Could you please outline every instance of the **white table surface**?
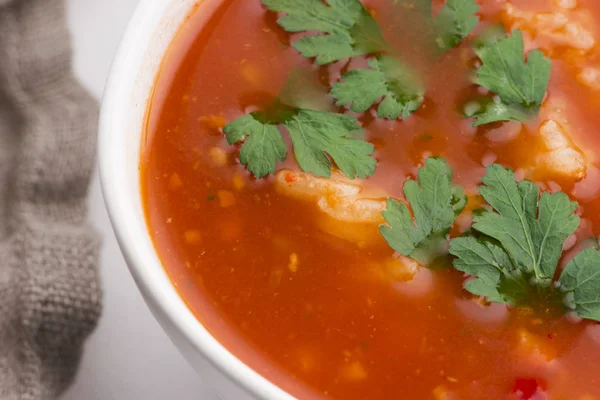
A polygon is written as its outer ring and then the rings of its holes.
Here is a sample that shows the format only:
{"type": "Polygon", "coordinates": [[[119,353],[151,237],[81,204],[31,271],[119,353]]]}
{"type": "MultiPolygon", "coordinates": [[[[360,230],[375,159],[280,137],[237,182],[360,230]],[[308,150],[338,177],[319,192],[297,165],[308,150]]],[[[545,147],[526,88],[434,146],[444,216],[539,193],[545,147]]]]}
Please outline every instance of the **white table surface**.
{"type": "MultiPolygon", "coordinates": [[[[64,396],[64,400],[163,400],[167,399],[188,400],[211,400],[215,398],[202,383],[200,378],[185,361],[154,319],[144,303],[126,267],[111,229],[102,199],[97,172],[92,183],[90,201],[90,217],[94,225],[104,238],[100,267],[104,292],[104,311],[97,329],[87,342],[79,373],[73,386],[64,396]]],[[[75,56],[74,65],[76,73],[86,87],[100,99],[113,55],[137,0],[67,0],[70,24],[73,35],[75,56]]]]}

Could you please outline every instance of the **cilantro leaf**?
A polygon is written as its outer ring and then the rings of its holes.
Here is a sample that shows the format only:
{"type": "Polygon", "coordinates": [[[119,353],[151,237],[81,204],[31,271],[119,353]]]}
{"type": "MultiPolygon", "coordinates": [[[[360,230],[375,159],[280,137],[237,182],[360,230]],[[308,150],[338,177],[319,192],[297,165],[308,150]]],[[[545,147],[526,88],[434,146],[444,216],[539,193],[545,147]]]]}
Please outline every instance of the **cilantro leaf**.
{"type": "Polygon", "coordinates": [[[278,20],[279,25],[288,32],[304,32],[315,31],[323,33],[304,37],[292,44],[303,56],[311,58],[316,57],[317,64],[322,65],[350,57],[368,54],[385,50],[388,46],[377,23],[374,19],[358,0],[327,0],[326,4],[321,0],[262,0],[263,4],[271,11],[288,14],[278,20]]]}
{"type": "Polygon", "coordinates": [[[479,114],[475,115],[474,127],[491,122],[513,120],[525,122],[533,115],[538,112],[547,89],[551,72],[551,61],[538,50],[531,51],[525,60],[524,47],[522,33],[516,29],[511,36],[477,48],[476,52],[483,64],[477,72],[476,83],[488,89],[497,95],[500,101],[496,102],[479,114]]]}
{"type": "Polygon", "coordinates": [[[295,156],[300,167],[303,171],[312,173],[316,176],[327,177],[331,175],[332,163],[330,157],[345,175],[352,179],[356,177],[365,178],[375,172],[376,160],[371,156],[374,152],[374,147],[368,142],[355,138],[355,134],[361,130],[355,119],[350,116],[328,112],[299,109],[285,109],[276,119],[268,119],[259,111],[236,119],[223,129],[229,144],[243,142],[240,152],[240,162],[259,179],[275,172],[276,164],[285,160],[287,155],[286,146],[280,131],[280,126],[285,127],[291,136],[295,156]]]}
{"type": "Polygon", "coordinates": [[[273,125],[266,122],[260,122],[258,113],[253,113],[240,117],[223,128],[229,145],[244,141],[240,151],[240,163],[247,166],[249,171],[254,174],[257,178],[261,178],[268,174],[274,173],[277,161],[283,162],[287,155],[286,145],[276,125],[273,125]]]}
{"type": "Polygon", "coordinates": [[[387,209],[382,213],[388,225],[379,226],[381,233],[391,247],[396,251],[404,256],[411,257],[424,265],[428,264],[444,251],[448,233],[456,218],[464,208],[466,204],[466,197],[460,187],[451,183],[453,174],[451,169],[443,159],[429,158],[425,162],[425,166],[419,169],[418,176],[418,182],[409,179],[404,186],[404,193],[411,207],[414,220],[407,206],[394,199],[388,199],[387,209]]]}
{"type": "Polygon", "coordinates": [[[353,117],[327,111],[334,106],[328,98],[327,88],[320,83],[317,69],[297,67],[291,71],[278,97],[267,106],[260,110],[236,119],[227,125],[223,130],[230,145],[241,143],[240,156],[240,163],[244,165],[258,178],[274,173],[278,162],[283,162],[287,156],[287,147],[282,136],[284,127],[290,136],[296,160],[303,171],[312,173],[317,176],[329,177],[331,173],[332,160],[345,175],[352,179],[356,177],[365,178],[375,172],[376,161],[372,156],[374,152],[373,145],[361,139],[362,128],[353,117]]]}
{"type": "MultiPolygon", "coordinates": [[[[424,87],[417,73],[404,63],[400,62],[392,56],[379,54],[375,59],[369,60],[369,69],[356,69],[347,73],[342,77],[342,81],[335,84],[332,89],[331,94],[337,101],[337,105],[349,105],[352,112],[364,112],[382,99],[378,107],[378,118],[396,119],[401,116],[404,120],[420,107],[423,102],[424,87]]],[[[426,42],[433,43],[433,34],[439,50],[446,51],[455,46],[470,33],[478,22],[478,18],[474,15],[480,7],[472,0],[449,0],[442,8],[435,21],[432,17],[431,1],[419,0],[409,4],[401,4],[402,12],[409,13],[406,17],[414,20],[414,13],[427,26],[425,30],[432,33],[426,42]]]]}
{"type": "Polygon", "coordinates": [[[469,281],[465,284],[465,289],[478,296],[482,296],[487,297],[489,301],[505,302],[498,290],[501,276],[505,270],[514,270],[511,259],[501,246],[494,241],[488,238],[478,238],[471,236],[466,236],[451,240],[450,245],[450,253],[457,257],[454,262],[454,267],[458,270],[466,273],[475,278],[469,281]]]}
{"type": "Polygon", "coordinates": [[[440,10],[436,17],[433,16],[432,0],[407,0],[403,1],[393,2],[398,6],[394,9],[403,15],[403,19],[413,25],[419,32],[419,39],[424,41],[429,47],[435,49],[435,54],[439,55],[448,51],[459,44],[463,40],[471,33],[478,23],[479,19],[476,14],[480,7],[477,5],[475,0],[447,0],[440,10]]]}
{"type": "Polygon", "coordinates": [[[466,117],[475,117],[474,126],[478,126],[500,121],[515,121],[519,122],[526,121],[530,118],[530,112],[527,110],[515,105],[508,105],[502,102],[499,97],[495,96],[491,101],[484,101],[479,104],[478,109],[466,117]]]}
{"type": "Polygon", "coordinates": [[[490,165],[483,180],[484,185],[479,188],[480,193],[493,209],[474,216],[473,234],[451,240],[450,253],[457,257],[454,261],[455,268],[477,278],[474,283],[467,283],[466,288],[474,294],[487,296],[491,301],[499,301],[514,305],[522,304],[541,290],[550,288],[562,251],[562,247],[567,237],[573,233],[579,224],[579,217],[573,214],[577,207],[577,203],[571,202],[565,193],[544,193],[540,196],[538,187],[530,181],[517,182],[513,172],[498,165],[490,165]]]}
{"type": "Polygon", "coordinates": [[[579,224],[579,217],[573,214],[577,207],[577,203],[571,202],[565,193],[544,193],[539,197],[539,188],[532,182],[527,180],[517,183],[513,172],[495,164],[488,167],[486,175],[483,179],[484,186],[479,187],[480,193],[496,212],[488,212],[474,218],[473,229],[499,241],[519,269],[531,274],[540,281],[553,279],[562,250],[562,245],[569,235],[573,233],[579,224]]]}
{"type": "Polygon", "coordinates": [[[341,82],[336,83],[331,90],[331,96],[337,100],[337,106],[350,105],[350,109],[354,112],[364,112],[376,103],[379,99],[383,98],[378,107],[378,118],[397,119],[400,115],[404,120],[420,107],[423,102],[423,89],[418,77],[409,67],[390,56],[381,55],[369,61],[370,69],[358,69],[352,70],[344,75],[341,82]]]}
{"type": "Polygon", "coordinates": [[[469,35],[479,22],[479,18],[474,14],[480,9],[474,0],[448,0],[441,9],[435,20],[436,42],[440,50],[445,51],[449,50],[457,45],[469,35]]]}
{"type": "Polygon", "coordinates": [[[582,251],[569,262],[563,271],[559,279],[560,289],[567,294],[566,300],[569,307],[577,312],[580,317],[593,320],[600,321],[600,252],[595,249],[586,249],[582,251]]]}
{"type": "Polygon", "coordinates": [[[329,155],[344,174],[351,178],[357,177],[364,178],[371,175],[375,172],[376,160],[370,156],[374,153],[374,147],[368,142],[353,138],[354,133],[361,130],[355,119],[347,115],[307,110],[299,110],[294,117],[284,123],[292,139],[296,158],[303,171],[312,173],[316,176],[330,177],[332,165],[327,155],[329,155]]]}

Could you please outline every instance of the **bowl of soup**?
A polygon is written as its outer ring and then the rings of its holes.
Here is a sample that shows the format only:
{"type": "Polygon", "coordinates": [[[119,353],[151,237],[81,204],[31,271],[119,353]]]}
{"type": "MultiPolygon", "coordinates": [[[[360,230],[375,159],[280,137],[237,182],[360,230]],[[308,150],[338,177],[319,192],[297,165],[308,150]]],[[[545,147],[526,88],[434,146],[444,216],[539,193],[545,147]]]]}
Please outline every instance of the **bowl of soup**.
{"type": "Polygon", "coordinates": [[[142,0],[125,34],[106,87],[100,126],[100,172],[109,214],[129,268],[150,309],[185,357],[224,398],[305,399],[600,399],[600,248],[600,140],[598,135],[600,98],[600,6],[593,0],[183,0],[173,2],[142,0]]]}

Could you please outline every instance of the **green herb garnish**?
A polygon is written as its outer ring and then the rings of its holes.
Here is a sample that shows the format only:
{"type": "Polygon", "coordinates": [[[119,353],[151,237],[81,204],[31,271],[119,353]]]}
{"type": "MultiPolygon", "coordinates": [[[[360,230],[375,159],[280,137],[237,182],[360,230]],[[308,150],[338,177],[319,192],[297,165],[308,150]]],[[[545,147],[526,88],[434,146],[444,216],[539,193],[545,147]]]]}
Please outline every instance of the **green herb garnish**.
{"type": "Polygon", "coordinates": [[[364,178],[373,174],[375,170],[376,160],[370,156],[374,153],[373,145],[360,139],[362,128],[353,117],[328,111],[333,106],[327,98],[327,88],[320,84],[316,72],[310,69],[298,67],[290,73],[278,97],[267,108],[242,116],[225,126],[224,133],[229,144],[241,143],[239,162],[258,178],[274,173],[278,162],[283,162],[287,157],[287,147],[282,135],[281,128],[285,128],[291,138],[295,157],[301,169],[317,176],[330,177],[333,160],[343,173],[351,179],[357,177],[364,178]]]}
{"type": "Polygon", "coordinates": [[[447,51],[456,46],[470,34],[479,22],[479,18],[475,15],[479,8],[474,0],[448,0],[441,9],[434,22],[436,36],[435,40],[438,47],[443,52],[447,51]]]}
{"type": "MultiPolygon", "coordinates": [[[[292,44],[305,57],[316,57],[316,63],[322,65],[346,58],[390,51],[391,47],[384,39],[380,28],[375,20],[358,0],[308,0],[304,1],[282,0],[263,0],[262,2],[269,10],[286,14],[277,21],[287,32],[307,32],[316,31],[320,34],[306,36],[292,44]]],[[[350,105],[353,112],[364,112],[383,98],[378,108],[378,117],[391,119],[406,118],[422,105],[424,89],[417,74],[407,64],[400,62],[388,55],[380,54],[377,58],[369,62],[371,69],[356,69],[344,75],[343,80],[333,87],[331,94],[337,101],[337,105],[350,105]]],[[[475,14],[479,8],[473,0],[448,0],[434,20],[431,10],[431,1],[418,1],[414,4],[403,5],[405,11],[409,9],[418,12],[434,38],[438,50],[446,51],[455,46],[473,30],[478,21],[475,14]]]]}
{"type": "MultiPolygon", "coordinates": [[[[517,182],[513,172],[498,165],[490,165],[478,191],[491,207],[475,211],[473,227],[462,236],[451,240],[449,253],[455,257],[453,266],[474,278],[465,282],[465,289],[475,295],[486,297],[488,301],[508,304],[512,306],[541,307],[545,313],[560,310],[560,305],[575,312],[582,318],[600,321],[600,250],[593,248],[583,250],[568,263],[559,277],[555,279],[564,242],[579,226],[579,218],[575,213],[577,203],[571,201],[565,193],[540,193],[539,187],[527,180],[517,182]]],[[[387,224],[380,227],[382,235],[394,250],[427,266],[445,254],[448,233],[456,218],[463,210],[467,201],[461,187],[452,184],[452,170],[442,158],[428,158],[418,174],[418,182],[408,180],[403,190],[412,211],[404,204],[390,198],[383,214],[387,224]]]]}
{"type": "Polygon", "coordinates": [[[331,158],[345,175],[352,179],[356,177],[365,178],[375,172],[376,161],[371,156],[375,150],[370,143],[356,138],[361,129],[355,118],[345,115],[328,112],[294,108],[283,106],[281,111],[274,119],[263,112],[255,112],[236,119],[224,128],[228,144],[243,142],[240,152],[240,162],[247,167],[258,179],[275,172],[276,164],[285,160],[287,156],[286,146],[279,127],[286,128],[292,140],[295,157],[301,169],[321,177],[330,177],[332,165],[331,158]]]}
{"type": "Polygon", "coordinates": [[[405,64],[390,56],[381,55],[369,61],[370,69],[354,69],[343,76],[343,80],[335,84],[331,91],[331,96],[337,100],[337,105],[350,105],[350,110],[354,112],[363,112],[367,110],[383,98],[378,107],[378,118],[396,119],[400,116],[404,119],[418,109],[423,102],[423,87],[417,74],[405,64]]]}
{"type": "Polygon", "coordinates": [[[434,53],[438,55],[447,51],[456,46],[470,34],[479,22],[479,18],[476,15],[479,7],[474,0],[447,0],[440,10],[436,17],[433,13],[432,0],[404,0],[393,3],[396,4],[395,11],[403,15],[405,20],[412,24],[412,29],[417,29],[422,38],[429,48],[435,48],[434,53]]]}
{"type": "MultiPolygon", "coordinates": [[[[505,265],[504,270],[519,270],[535,279],[538,284],[546,285],[553,279],[562,250],[562,246],[567,237],[574,232],[579,223],[579,217],[573,214],[578,205],[570,200],[565,193],[544,193],[539,197],[539,189],[533,182],[525,180],[517,183],[513,172],[496,164],[488,167],[486,175],[481,181],[485,184],[479,188],[480,193],[493,210],[474,217],[473,229],[488,237],[496,240],[499,246],[503,248],[511,261],[510,265],[505,265]]],[[[454,239],[454,243],[461,243],[464,238],[454,239]]]]}
{"type": "MultiPolygon", "coordinates": [[[[317,64],[325,64],[349,57],[378,54],[368,62],[370,68],[353,70],[343,75],[342,80],[331,87],[330,94],[339,106],[348,106],[352,112],[363,112],[377,104],[377,117],[390,119],[407,118],[421,106],[424,100],[424,85],[411,67],[390,54],[393,50],[383,37],[382,32],[376,22],[359,0],[261,0],[269,10],[285,14],[277,22],[288,32],[309,33],[293,44],[305,57],[316,57],[317,64]]],[[[350,178],[371,176],[374,172],[376,162],[372,156],[374,150],[372,145],[357,138],[355,134],[360,128],[355,119],[349,116],[333,113],[321,96],[319,107],[312,107],[309,102],[323,92],[319,89],[308,95],[308,106],[304,98],[295,104],[282,94],[268,110],[261,110],[237,119],[224,128],[228,143],[233,144],[243,142],[240,154],[240,162],[259,178],[275,171],[276,165],[286,159],[288,151],[280,129],[285,127],[290,135],[298,164],[306,172],[311,172],[318,176],[329,176],[333,162],[350,178]]],[[[510,38],[482,41],[476,52],[484,65],[478,70],[477,83],[496,94],[494,100],[485,100],[465,109],[469,116],[475,118],[475,125],[511,119],[522,121],[538,111],[547,86],[550,72],[550,61],[537,50],[530,52],[527,64],[524,59],[522,35],[518,30],[510,38]]],[[[425,29],[426,43],[431,43],[432,37],[440,51],[447,51],[467,37],[478,22],[477,12],[479,7],[474,0],[448,0],[434,18],[431,0],[415,0],[404,7],[410,13],[420,15],[425,29]]],[[[301,98],[305,87],[301,85],[288,92],[290,98],[301,98]]]]}
{"type": "MultiPolygon", "coordinates": [[[[378,118],[385,118],[393,120],[399,118],[406,119],[424,103],[424,86],[418,74],[407,64],[389,55],[381,54],[369,61],[370,69],[355,69],[345,74],[340,81],[333,86],[331,96],[337,100],[337,105],[349,105],[352,112],[364,112],[381,100],[377,114],[378,118]]],[[[431,31],[436,44],[437,52],[445,52],[460,43],[474,28],[478,22],[478,18],[474,15],[480,8],[471,0],[450,0],[444,5],[436,18],[432,18],[431,1],[421,1],[413,4],[398,6],[420,14],[424,24],[429,26],[425,31],[431,31]]]]}
{"type": "Polygon", "coordinates": [[[474,126],[500,121],[514,121],[525,122],[538,112],[546,92],[548,86],[551,70],[551,61],[538,50],[532,50],[529,54],[525,63],[524,45],[521,31],[515,30],[510,37],[501,39],[477,48],[476,52],[482,63],[477,72],[476,83],[488,89],[497,96],[494,100],[483,106],[475,115],[474,126]]]}
{"type": "Polygon", "coordinates": [[[317,64],[322,65],[350,57],[369,54],[385,50],[387,46],[377,23],[374,19],[358,0],[326,0],[327,5],[321,0],[262,0],[263,4],[271,11],[288,14],[278,20],[279,25],[288,32],[303,32],[316,31],[322,33],[303,37],[292,45],[304,56],[310,58],[315,57],[317,64]]]}
{"type": "Polygon", "coordinates": [[[560,290],[566,294],[565,301],[567,307],[576,311],[581,318],[589,319],[600,321],[600,252],[595,249],[586,249],[581,252],[569,262],[563,271],[558,281],[560,290]]]}
{"type": "Polygon", "coordinates": [[[558,280],[558,289],[554,280],[565,239],[575,231],[579,224],[579,217],[574,213],[578,205],[561,192],[540,194],[539,188],[532,182],[525,180],[517,183],[513,172],[498,165],[491,165],[488,169],[479,192],[492,208],[475,216],[472,231],[468,235],[451,240],[450,253],[455,256],[454,267],[476,278],[468,282],[465,288],[473,294],[487,297],[491,301],[518,306],[530,305],[534,302],[541,300],[546,304],[559,303],[563,300],[583,318],[600,319],[600,253],[592,249],[583,251],[569,263],[558,280]]]}
{"type": "Polygon", "coordinates": [[[406,205],[394,199],[388,199],[387,208],[382,214],[388,224],[380,227],[381,233],[391,247],[400,254],[414,259],[423,265],[428,265],[439,256],[444,254],[449,231],[455,220],[465,207],[467,199],[461,187],[452,183],[453,171],[443,159],[435,158],[428,158],[425,162],[425,166],[420,168],[418,174],[418,182],[409,179],[404,186],[404,193],[414,216],[414,222],[410,211],[406,205]]]}
{"type": "Polygon", "coordinates": [[[332,165],[327,155],[331,157],[341,171],[348,177],[352,179],[356,177],[365,178],[375,173],[376,160],[370,156],[374,153],[374,147],[369,143],[356,138],[357,134],[361,129],[354,118],[346,115],[306,110],[299,110],[293,117],[284,123],[292,139],[296,158],[303,171],[312,173],[316,176],[330,177],[332,165]]]}
{"type": "Polygon", "coordinates": [[[279,131],[277,124],[261,120],[261,113],[253,113],[240,117],[223,128],[229,145],[243,141],[240,152],[240,163],[247,166],[249,171],[254,174],[257,178],[261,178],[268,174],[274,173],[278,161],[283,162],[287,156],[287,152],[286,145],[279,131]]]}

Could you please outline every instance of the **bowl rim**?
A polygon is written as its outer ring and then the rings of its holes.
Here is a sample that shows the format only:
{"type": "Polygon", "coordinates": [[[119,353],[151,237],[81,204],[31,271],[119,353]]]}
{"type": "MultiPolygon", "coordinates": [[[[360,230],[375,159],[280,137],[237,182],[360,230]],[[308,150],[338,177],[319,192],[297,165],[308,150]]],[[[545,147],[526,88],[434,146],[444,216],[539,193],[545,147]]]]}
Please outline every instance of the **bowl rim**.
{"type": "MultiPolygon", "coordinates": [[[[127,139],[132,133],[129,124],[132,105],[131,96],[135,91],[136,79],[153,38],[167,10],[174,2],[161,0],[141,0],[137,6],[122,38],[111,67],[104,91],[100,115],[98,141],[98,159],[100,180],[104,199],[115,235],[130,271],[145,300],[153,305],[153,310],[172,325],[185,341],[223,374],[249,393],[262,399],[287,400],[293,397],[246,365],[216,340],[192,313],[175,289],[164,270],[150,237],[146,223],[137,218],[132,196],[140,195],[139,184],[134,190],[127,178],[127,144],[127,139]]],[[[136,153],[139,161],[145,118],[136,134],[140,134],[139,148],[136,153]]],[[[152,89],[144,98],[146,102],[151,101],[152,89]]],[[[197,0],[200,8],[204,0],[197,0]]],[[[145,113],[148,103],[142,105],[145,113]]]]}

